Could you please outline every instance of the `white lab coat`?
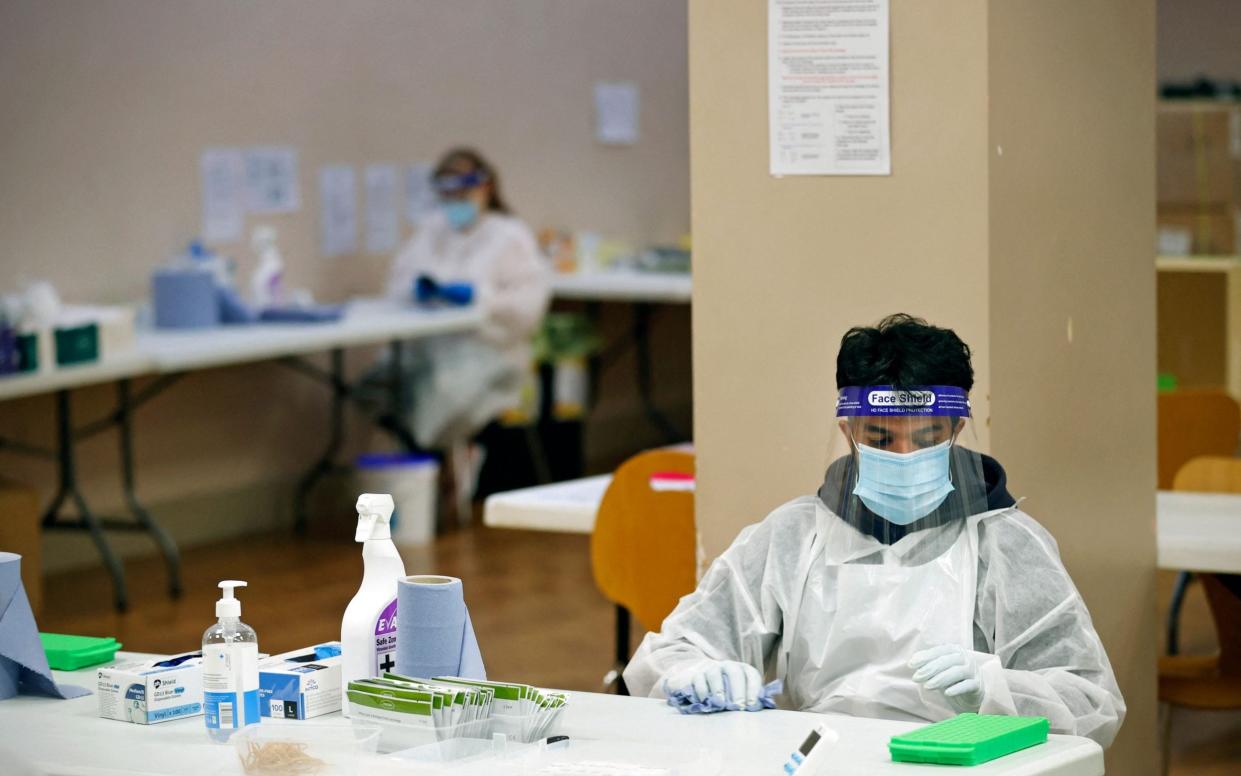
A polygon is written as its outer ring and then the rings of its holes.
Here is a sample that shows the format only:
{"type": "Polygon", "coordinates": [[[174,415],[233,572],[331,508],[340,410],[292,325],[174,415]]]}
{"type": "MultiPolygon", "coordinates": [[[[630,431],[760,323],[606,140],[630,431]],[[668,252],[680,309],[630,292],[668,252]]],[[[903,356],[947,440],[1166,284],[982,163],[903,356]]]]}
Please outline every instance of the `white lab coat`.
{"type": "Polygon", "coordinates": [[[1124,718],[1125,706],[1107,657],[1082,600],[1062,564],[1054,540],[1036,521],[1013,506],[909,534],[889,547],[847,525],[814,496],[785,503],[760,523],[747,527],[707,571],[696,590],[683,598],[658,632],[647,635],[623,674],[633,694],[663,696],[665,679],[691,660],[738,660],[785,679],[784,705],[804,710],[831,711],[895,719],[935,721],[955,714],[940,696],[917,686],[906,663],[913,651],[943,643],[962,643],[973,652],[985,693],[981,713],[1045,716],[1054,732],[1087,736],[1108,747],[1124,718]]]}
{"type": "Polygon", "coordinates": [[[413,346],[408,352],[415,378],[411,409],[415,438],[427,448],[443,447],[469,437],[505,410],[519,404],[522,386],[532,358],[531,339],[546,312],[550,298],[550,272],[528,227],[516,217],[486,212],[473,227],[464,231],[454,230],[439,211],[428,215],[394,260],[387,284],[387,296],[402,303],[411,299],[416,278],[426,274],[441,283],[470,283],[474,289],[474,300],[486,316],[478,333],[436,338],[413,346]]]}

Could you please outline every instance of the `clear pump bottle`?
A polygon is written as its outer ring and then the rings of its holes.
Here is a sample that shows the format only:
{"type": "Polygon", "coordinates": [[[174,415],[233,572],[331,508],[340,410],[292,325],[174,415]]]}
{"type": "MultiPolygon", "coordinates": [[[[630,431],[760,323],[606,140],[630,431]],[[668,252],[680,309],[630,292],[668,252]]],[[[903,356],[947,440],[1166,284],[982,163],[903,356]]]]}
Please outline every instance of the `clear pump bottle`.
{"type": "Polygon", "coordinates": [[[217,742],[225,742],[237,729],[260,722],[258,691],[258,639],[254,629],[240,621],[241,605],[234,595],[234,588],[247,586],[245,581],[227,580],[218,584],[225,591],[216,605],[217,622],[205,631],[203,638],[203,708],[208,735],[217,742]]]}

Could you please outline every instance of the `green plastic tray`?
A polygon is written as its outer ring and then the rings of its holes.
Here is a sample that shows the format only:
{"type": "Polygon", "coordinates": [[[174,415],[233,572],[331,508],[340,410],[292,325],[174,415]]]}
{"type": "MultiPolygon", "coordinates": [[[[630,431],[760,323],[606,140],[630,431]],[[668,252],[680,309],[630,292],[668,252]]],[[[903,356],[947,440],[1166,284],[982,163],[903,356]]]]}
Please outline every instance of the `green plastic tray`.
{"type": "Polygon", "coordinates": [[[51,668],[57,670],[70,671],[111,661],[122,645],[113,637],[93,637],[47,633],[40,633],[41,642],[51,668]]]}
{"type": "Polygon", "coordinates": [[[893,761],[955,765],[977,765],[1047,741],[1049,721],[1041,717],[1021,717],[997,715],[982,715],[967,713],[892,738],[888,744],[893,761]]]}

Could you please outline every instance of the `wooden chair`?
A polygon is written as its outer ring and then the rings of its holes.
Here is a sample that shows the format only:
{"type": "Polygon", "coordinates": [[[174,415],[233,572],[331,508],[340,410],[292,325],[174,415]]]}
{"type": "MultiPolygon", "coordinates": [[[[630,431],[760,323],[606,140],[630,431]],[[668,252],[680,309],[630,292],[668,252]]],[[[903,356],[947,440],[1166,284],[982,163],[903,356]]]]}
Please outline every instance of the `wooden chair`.
{"type": "MultiPolygon", "coordinates": [[[[1220,647],[1219,654],[1207,656],[1166,656],[1159,660],[1159,701],[1164,704],[1162,726],[1162,743],[1163,773],[1167,774],[1173,712],[1178,707],[1206,710],[1241,710],[1241,595],[1235,577],[1228,578],[1213,574],[1200,574],[1200,578],[1206,594],[1218,636],[1220,647]]],[[[1236,467],[1241,469],[1241,460],[1236,467]]]]}
{"type": "MultiPolygon", "coordinates": [[[[1224,391],[1215,389],[1190,389],[1159,393],[1157,401],[1158,429],[1158,488],[1163,489],[1201,489],[1193,487],[1178,487],[1174,484],[1178,471],[1192,459],[1199,456],[1234,456],[1237,452],[1241,426],[1241,405],[1224,391]]],[[[1178,626],[1180,610],[1192,576],[1189,572],[1181,572],[1177,578],[1169,611],[1167,627],[1167,653],[1173,656],[1179,652],[1178,626]]]]}
{"type": "Polygon", "coordinates": [[[651,475],[664,472],[693,475],[694,454],[681,451],[659,450],[635,455],[617,469],[598,510],[591,545],[592,572],[599,591],[617,606],[616,663],[603,682],[608,686],[615,685],[620,694],[628,694],[620,675],[630,657],[629,644],[630,612],[647,629],[656,630],[682,597],[696,587],[696,537],[693,493],[689,491],[656,491],[651,487],[651,475]]]}
{"type": "Polygon", "coordinates": [[[1158,480],[1160,489],[1171,489],[1177,473],[1192,458],[1205,455],[1232,456],[1236,455],[1241,431],[1241,405],[1223,390],[1178,390],[1159,394],[1157,403],[1158,429],[1158,480]]]}

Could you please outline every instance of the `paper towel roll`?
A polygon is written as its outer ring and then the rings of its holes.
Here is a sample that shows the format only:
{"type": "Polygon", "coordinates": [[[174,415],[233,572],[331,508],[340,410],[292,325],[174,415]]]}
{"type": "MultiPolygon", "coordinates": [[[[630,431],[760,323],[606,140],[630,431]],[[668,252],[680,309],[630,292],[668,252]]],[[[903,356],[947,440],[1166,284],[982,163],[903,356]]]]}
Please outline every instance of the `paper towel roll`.
{"type": "Polygon", "coordinates": [[[464,600],[462,581],[452,577],[429,575],[415,575],[398,580],[398,627],[396,669],[402,675],[424,678],[439,676],[460,676],[472,678],[485,678],[482,661],[464,600]]]}

